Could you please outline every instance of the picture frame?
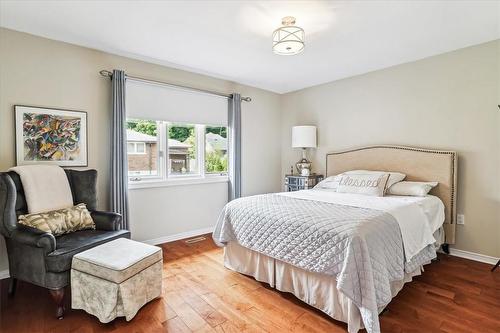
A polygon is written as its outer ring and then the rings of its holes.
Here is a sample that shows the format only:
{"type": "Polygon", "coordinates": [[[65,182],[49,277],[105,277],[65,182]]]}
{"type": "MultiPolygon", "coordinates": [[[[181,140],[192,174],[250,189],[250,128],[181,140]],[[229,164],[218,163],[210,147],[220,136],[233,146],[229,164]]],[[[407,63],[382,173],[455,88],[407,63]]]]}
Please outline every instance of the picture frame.
{"type": "Polygon", "coordinates": [[[16,165],[42,164],[55,164],[61,166],[84,167],[88,166],[87,119],[87,112],[71,110],[40,107],[21,105],[14,105],[15,117],[16,157],[16,165]]]}

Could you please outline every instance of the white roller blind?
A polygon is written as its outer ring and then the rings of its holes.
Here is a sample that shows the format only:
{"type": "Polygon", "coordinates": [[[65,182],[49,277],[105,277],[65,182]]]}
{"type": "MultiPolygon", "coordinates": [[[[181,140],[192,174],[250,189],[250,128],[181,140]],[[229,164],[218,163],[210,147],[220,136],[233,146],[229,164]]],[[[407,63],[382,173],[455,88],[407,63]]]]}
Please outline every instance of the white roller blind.
{"type": "Polygon", "coordinates": [[[195,124],[222,125],[227,125],[228,103],[228,99],[223,97],[208,94],[149,83],[127,79],[126,84],[126,109],[128,118],[133,118],[157,120],[161,120],[173,122],[195,124]]]}

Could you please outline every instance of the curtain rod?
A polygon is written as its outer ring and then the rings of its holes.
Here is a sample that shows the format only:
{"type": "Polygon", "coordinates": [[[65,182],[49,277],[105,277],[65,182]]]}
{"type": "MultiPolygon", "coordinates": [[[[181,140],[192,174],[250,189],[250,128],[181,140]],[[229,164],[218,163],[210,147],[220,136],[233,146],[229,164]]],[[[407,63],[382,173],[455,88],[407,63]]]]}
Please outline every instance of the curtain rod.
{"type": "MultiPolygon", "coordinates": [[[[226,94],[218,92],[202,89],[181,85],[166,82],[162,81],[152,80],[133,76],[127,75],[125,77],[133,80],[150,83],[167,86],[186,90],[199,92],[218,96],[230,99],[232,98],[232,94],[226,94]]],[[[112,72],[107,70],[102,70],[98,73],[102,76],[110,78],[112,77],[112,72]]],[[[241,101],[251,102],[251,97],[241,97],[241,101]]]]}

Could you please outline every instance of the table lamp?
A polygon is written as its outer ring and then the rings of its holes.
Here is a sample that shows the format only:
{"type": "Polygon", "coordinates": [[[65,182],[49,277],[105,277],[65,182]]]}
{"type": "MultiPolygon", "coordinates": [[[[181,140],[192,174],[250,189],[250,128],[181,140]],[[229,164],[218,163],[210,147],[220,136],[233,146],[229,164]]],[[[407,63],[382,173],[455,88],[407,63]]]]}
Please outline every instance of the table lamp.
{"type": "Polygon", "coordinates": [[[292,129],[292,148],[302,148],[302,159],[296,163],[296,167],[299,174],[303,176],[307,176],[311,174],[311,169],[312,163],[306,159],[306,148],[316,148],[317,146],[316,126],[293,126],[292,129]]]}

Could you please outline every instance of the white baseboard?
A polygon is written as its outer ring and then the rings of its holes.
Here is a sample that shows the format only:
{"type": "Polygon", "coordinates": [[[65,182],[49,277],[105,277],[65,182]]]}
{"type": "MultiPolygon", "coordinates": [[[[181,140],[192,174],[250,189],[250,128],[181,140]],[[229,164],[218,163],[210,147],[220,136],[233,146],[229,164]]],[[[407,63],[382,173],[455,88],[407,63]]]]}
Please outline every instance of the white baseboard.
{"type": "Polygon", "coordinates": [[[198,229],[181,233],[171,235],[143,241],[142,242],[153,245],[156,245],[165,243],[179,240],[193,237],[205,234],[210,233],[213,231],[213,227],[210,227],[206,228],[198,229]]]}
{"type": "Polygon", "coordinates": [[[9,270],[8,269],[0,271],[0,280],[9,278],[10,277],[9,270]]]}
{"type": "Polygon", "coordinates": [[[485,263],[493,265],[495,265],[499,259],[491,256],[476,253],[457,249],[451,248],[450,249],[450,255],[459,257],[471,260],[485,263]]]}

